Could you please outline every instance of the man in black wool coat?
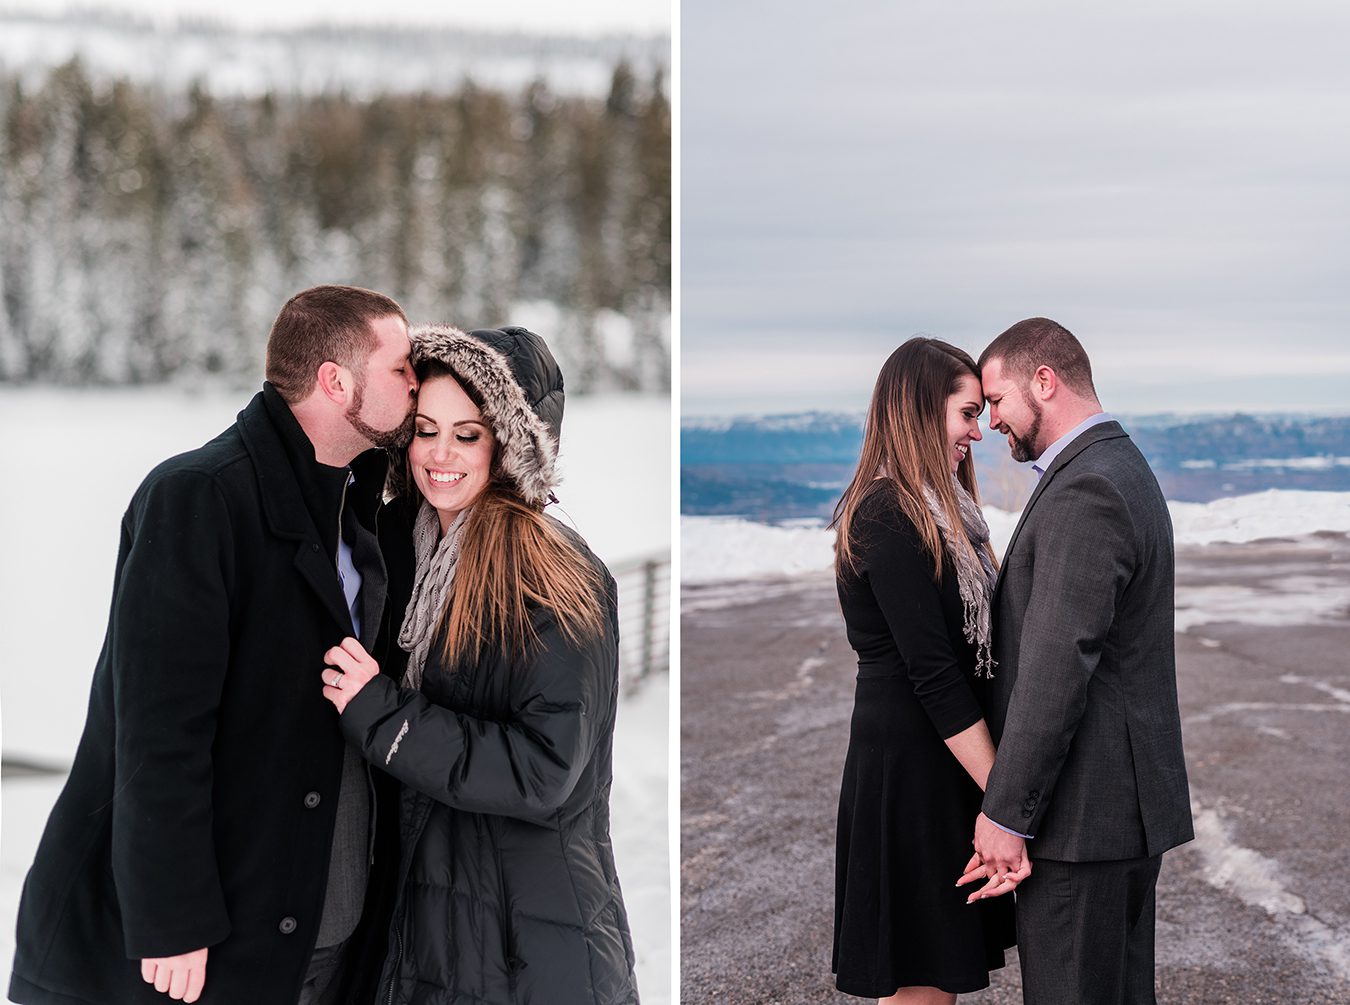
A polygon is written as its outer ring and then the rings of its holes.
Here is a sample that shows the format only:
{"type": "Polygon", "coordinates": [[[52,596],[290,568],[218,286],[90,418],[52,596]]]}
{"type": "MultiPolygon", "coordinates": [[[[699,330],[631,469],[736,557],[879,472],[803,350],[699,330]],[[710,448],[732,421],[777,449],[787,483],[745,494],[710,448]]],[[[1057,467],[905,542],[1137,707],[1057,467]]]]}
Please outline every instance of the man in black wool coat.
{"type": "Polygon", "coordinates": [[[403,613],[385,611],[387,577],[374,534],[386,467],[384,449],[403,445],[411,432],[416,390],[404,312],[391,298],[353,287],[321,286],[297,294],[283,308],[269,333],[265,384],[230,428],[202,447],[159,464],[137,490],[123,520],[108,629],[93,679],[87,721],[68,781],[52,812],[21,899],[10,997],[26,1005],[92,1005],[182,1002],[263,1005],[367,1000],[366,973],[382,946],[380,883],[368,881],[398,829],[372,824],[395,800],[382,797],[389,780],[371,769],[341,738],[335,711],[322,695],[323,653],[349,634],[380,649],[403,613]]]}

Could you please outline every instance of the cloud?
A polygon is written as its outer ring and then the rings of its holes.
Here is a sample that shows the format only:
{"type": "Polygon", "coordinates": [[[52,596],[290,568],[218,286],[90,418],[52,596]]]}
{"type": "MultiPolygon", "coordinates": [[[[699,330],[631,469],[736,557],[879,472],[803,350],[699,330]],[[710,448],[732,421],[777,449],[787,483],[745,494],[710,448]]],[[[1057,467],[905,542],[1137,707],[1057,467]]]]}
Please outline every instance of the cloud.
{"type": "MultiPolygon", "coordinates": [[[[1339,349],[1350,326],[1350,296],[1343,279],[1350,241],[1343,221],[1350,217],[1350,138],[1340,126],[1350,111],[1350,67],[1338,53],[1350,16],[1336,4],[1304,2],[1273,7],[1202,2],[1096,7],[1065,3],[990,5],[903,4],[779,5],[696,1],[682,7],[682,361],[686,396],[703,395],[699,381],[716,373],[715,357],[742,345],[801,346],[804,361],[825,332],[832,346],[890,346],[917,331],[979,344],[1021,317],[1044,313],[1064,322],[1116,366],[1122,341],[1136,371],[1184,346],[1176,366],[1220,357],[1233,376],[1262,373],[1272,354],[1316,368],[1339,349]]],[[[807,398],[819,371],[776,368],[764,387],[745,377],[747,395],[793,385],[807,398]]]]}

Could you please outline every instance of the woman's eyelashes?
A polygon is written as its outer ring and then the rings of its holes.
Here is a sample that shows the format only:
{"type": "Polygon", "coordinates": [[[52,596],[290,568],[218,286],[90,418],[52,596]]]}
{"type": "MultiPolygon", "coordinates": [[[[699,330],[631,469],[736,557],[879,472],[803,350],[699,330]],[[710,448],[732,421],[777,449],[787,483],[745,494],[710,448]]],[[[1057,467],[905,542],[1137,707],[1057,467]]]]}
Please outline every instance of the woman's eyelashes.
{"type": "MultiPolygon", "coordinates": [[[[455,438],[459,443],[470,444],[477,443],[481,438],[481,433],[476,432],[456,434],[455,438]]],[[[439,435],[439,431],[434,428],[420,428],[415,430],[415,436],[419,438],[434,438],[439,435]]]]}

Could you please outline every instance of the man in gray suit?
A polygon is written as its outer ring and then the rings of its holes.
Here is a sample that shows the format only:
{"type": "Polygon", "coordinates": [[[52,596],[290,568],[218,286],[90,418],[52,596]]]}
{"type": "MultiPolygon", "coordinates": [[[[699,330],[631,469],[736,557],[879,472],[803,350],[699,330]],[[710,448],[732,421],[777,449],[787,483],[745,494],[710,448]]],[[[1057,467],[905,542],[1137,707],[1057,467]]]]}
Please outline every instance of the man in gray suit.
{"type": "Polygon", "coordinates": [[[1173,532],[1164,498],[1142,454],[1096,399],[1088,357],[1073,334],[1049,319],[1033,318],[1012,326],[984,350],[979,362],[992,428],[1007,435],[1014,460],[1034,460],[1039,480],[1005,553],[994,597],[994,679],[988,723],[998,749],[975,832],[975,848],[991,874],[1017,873],[1030,858],[1032,872],[1017,889],[1017,928],[1025,1001],[1031,1005],[1153,1004],[1154,891],[1163,852],[1193,837],[1175,681],[1173,532]]]}

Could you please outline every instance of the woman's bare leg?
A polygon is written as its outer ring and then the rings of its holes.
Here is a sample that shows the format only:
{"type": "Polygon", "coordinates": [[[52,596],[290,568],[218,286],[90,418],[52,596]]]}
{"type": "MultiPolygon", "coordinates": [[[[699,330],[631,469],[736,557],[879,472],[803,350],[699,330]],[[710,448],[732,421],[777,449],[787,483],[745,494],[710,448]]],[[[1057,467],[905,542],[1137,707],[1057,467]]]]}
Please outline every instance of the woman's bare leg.
{"type": "Polygon", "coordinates": [[[933,987],[905,987],[897,990],[894,995],[878,1000],[878,1005],[955,1005],[957,998],[956,994],[949,993],[933,987]]]}

